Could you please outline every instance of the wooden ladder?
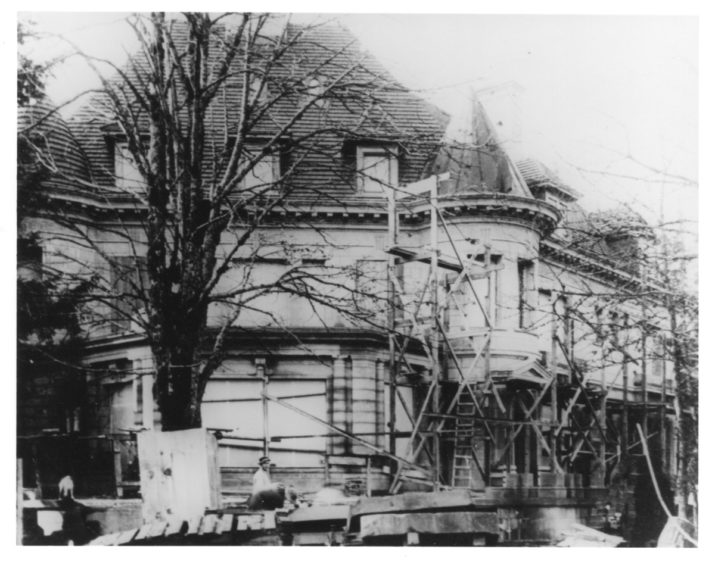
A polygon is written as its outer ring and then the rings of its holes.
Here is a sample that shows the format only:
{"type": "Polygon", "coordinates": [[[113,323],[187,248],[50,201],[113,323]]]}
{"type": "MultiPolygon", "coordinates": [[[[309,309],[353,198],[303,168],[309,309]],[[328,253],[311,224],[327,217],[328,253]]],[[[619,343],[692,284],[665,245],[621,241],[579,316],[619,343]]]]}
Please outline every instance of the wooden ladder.
{"type": "MultiPolygon", "coordinates": [[[[453,465],[452,486],[456,488],[472,488],[472,448],[475,429],[475,418],[476,408],[470,396],[469,390],[465,387],[458,398],[456,406],[455,437],[455,443],[453,465]]],[[[471,391],[475,391],[472,384],[471,391]]]]}

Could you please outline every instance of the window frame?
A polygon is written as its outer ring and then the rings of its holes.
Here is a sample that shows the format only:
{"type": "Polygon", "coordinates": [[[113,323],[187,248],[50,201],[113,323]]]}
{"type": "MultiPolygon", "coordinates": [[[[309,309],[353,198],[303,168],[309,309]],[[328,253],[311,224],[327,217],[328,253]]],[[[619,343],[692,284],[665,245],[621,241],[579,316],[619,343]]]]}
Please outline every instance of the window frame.
{"type": "Polygon", "coordinates": [[[359,193],[374,195],[386,195],[386,188],[393,187],[397,187],[399,182],[399,158],[397,145],[386,145],[360,144],[356,146],[355,159],[356,163],[357,189],[359,193]],[[382,156],[388,165],[388,178],[374,178],[364,171],[369,168],[365,165],[365,157],[382,156]],[[367,189],[367,185],[377,185],[379,189],[367,189]]]}
{"type": "MultiPolygon", "coordinates": [[[[283,175],[284,171],[287,167],[286,156],[286,141],[282,140],[278,140],[272,147],[272,151],[262,156],[252,169],[247,172],[241,180],[238,188],[239,192],[255,191],[259,193],[265,193],[279,190],[279,184],[283,175]],[[269,182],[261,179],[250,185],[247,180],[253,175],[257,167],[265,163],[267,159],[272,160],[272,178],[269,182]]],[[[242,164],[246,162],[258,153],[263,152],[264,144],[261,137],[256,139],[249,139],[244,142],[242,149],[241,158],[242,164]]],[[[230,139],[229,145],[235,141],[235,139],[230,139]]]]}
{"type": "Polygon", "coordinates": [[[128,148],[129,144],[127,140],[123,138],[113,138],[112,144],[113,179],[115,187],[132,194],[141,193],[146,189],[146,182],[138,165],[131,154],[128,148]],[[134,175],[129,176],[125,173],[124,166],[131,166],[133,171],[139,180],[135,179],[134,175]],[[120,174],[120,161],[122,166],[120,174]]]}

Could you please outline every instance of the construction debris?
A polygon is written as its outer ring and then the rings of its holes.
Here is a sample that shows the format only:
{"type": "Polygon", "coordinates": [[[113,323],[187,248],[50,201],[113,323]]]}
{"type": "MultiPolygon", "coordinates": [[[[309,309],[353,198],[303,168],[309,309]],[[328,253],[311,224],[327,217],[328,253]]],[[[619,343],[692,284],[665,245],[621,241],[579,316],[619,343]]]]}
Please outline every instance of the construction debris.
{"type": "Polygon", "coordinates": [[[625,541],[622,537],[607,534],[578,523],[574,523],[565,531],[561,533],[566,537],[554,546],[561,547],[607,547],[612,548],[616,547],[625,541]]]}

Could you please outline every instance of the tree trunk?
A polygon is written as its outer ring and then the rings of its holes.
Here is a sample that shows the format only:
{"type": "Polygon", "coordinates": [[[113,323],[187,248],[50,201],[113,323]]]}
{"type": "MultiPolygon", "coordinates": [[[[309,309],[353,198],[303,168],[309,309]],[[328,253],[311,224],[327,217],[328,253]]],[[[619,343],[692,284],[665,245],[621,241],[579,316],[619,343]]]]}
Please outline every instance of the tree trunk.
{"type": "Polygon", "coordinates": [[[154,352],[157,366],[157,385],[158,403],[163,431],[171,431],[201,427],[201,393],[202,386],[199,380],[202,374],[197,355],[193,353],[198,347],[198,343],[191,343],[198,340],[198,331],[194,330],[189,334],[174,334],[171,340],[175,344],[163,349],[156,345],[154,352]]]}

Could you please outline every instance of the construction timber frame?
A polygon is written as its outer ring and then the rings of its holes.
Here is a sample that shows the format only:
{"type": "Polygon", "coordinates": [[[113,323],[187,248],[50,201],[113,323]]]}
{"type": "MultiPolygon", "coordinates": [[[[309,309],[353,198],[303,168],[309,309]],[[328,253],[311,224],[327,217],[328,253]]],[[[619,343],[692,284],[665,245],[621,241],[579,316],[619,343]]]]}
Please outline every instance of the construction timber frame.
{"type": "MultiPolygon", "coordinates": [[[[660,401],[642,385],[639,392],[629,374],[633,372],[633,357],[627,358],[608,382],[606,372],[585,374],[574,356],[574,311],[568,293],[551,289],[550,352],[522,367],[499,368],[501,350],[493,344],[501,331],[496,293],[498,271],[506,266],[499,261],[499,249],[484,243],[466,252],[452,230],[462,233],[453,219],[455,209],[481,199],[479,205],[503,213],[520,212],[534,201],[519,196],[486,194],[440,195],[438,188],[445,176],[434,176],[411,185],[387,189],[388,238],[384,247],[388,255],[387,284],[389,302],[386,332],[389,359],[387,449],[363,438],[376,434],[354,434],[263,391],[261,400],[275,402],[325,427],[329,434],[339,435],[371,451],[371,457],[388,459],[391,464],[389,494],[407,490],[406,482],[438,490],[457,488],[479,491],[489,488],[603,489],[608,485],[610,472],[622,459],[644,454],[636,429],[641,425],[648,440],[659,435],[660,451],[666,451],[668,419],[673,412],[672,397],[666,391],[665,369],[660,383],[660,401]],[[422,241],[412,246],[401,244],[401,220],[419,225],[422,241]],[[479,328],[450,325],[455,316],[469,317],[470,310],[485,320],[479,328]],[[397,429],[397,408],[400,403],[411,427],[397,429]],[[405,269],[410,263],[422,271],[406,280],[405,269]],[[411,387],[413,395],[406,398],[400,388],[411,387]],[[621,380],[623,393],[620,397],[613,388],[621,380]],[[429,230],[424,229],[425,216],[429,217],[429,230]],[[564,307],[557,315],[557,303],[564,307]]],[[[645,350],[638,363],[642,380],[646,380],[645,350]]],[[[519,352],[518,342],[509,350],[519,352]]]]}
{"type": "Polygon", "coordinates": [[[415,479],[414,466],[419,465],[434,490],[454,488],[483,489],[487,486],[506,486],[518,482],[519,487],[542,486],[603,487],[607,461],[621,455],[620,432],[611,427],[606,412],[608,388],[588,385],[574,362],[567,333],[562,342],[552,321],[552,348],[548,365],[534,364],[541,376],[540,382],[518,377],[519,373],[493,375],[490,365],[496,306],[496,270],[501,268],[491,258],[488,244],[479,258],[461,255],[444,212],[449,204],[438,195],[438,184],[446,177],[433,177],[416,184],[388,191],[388,287],[391,306],[388,320],[390,364],[389,401],[390,454],[396,455],[396,412],[398,401],[408,410],[399,387],[414,373],[413,357],[420,352],[427,364],[417,385],[427,387],[412,419],[406,462],[396,461],[390,491],[396,494],[407,480],[415,479]],[[400,246],[400,215],[413,203],[429,204],[429,245],[420,249],[400,246]],[[485,327],[478,331],[450,331],[448,309],[453,306],[466,316],[459,299],[454,298],[457,291],[467,294],[483,314],[485,327]],[[408,294],[402,276],[404,264],[419,261],[426,268],[421,289],[408,294]],[[456,356],[455,341],[469,339],[474,354],[466,365],[456,356]],[[486,299],[475,286],[474,279],[486,279],[486,299]],[[447,240],[452,256],[440,252],[439,237],[447,240]],[[555,362],[558,352],[566,359],[567,373],[555,362]],[[457,370],[458,380],[447,378],[447,367],[457,370]],[[548,455],[548,476],[539,464],[548,455]],[[541,418],[544,405],[548,419],[541,418]],[[588,472],[582,469],[587,458],[588,472]]]}

